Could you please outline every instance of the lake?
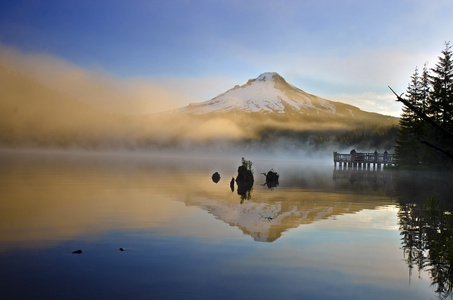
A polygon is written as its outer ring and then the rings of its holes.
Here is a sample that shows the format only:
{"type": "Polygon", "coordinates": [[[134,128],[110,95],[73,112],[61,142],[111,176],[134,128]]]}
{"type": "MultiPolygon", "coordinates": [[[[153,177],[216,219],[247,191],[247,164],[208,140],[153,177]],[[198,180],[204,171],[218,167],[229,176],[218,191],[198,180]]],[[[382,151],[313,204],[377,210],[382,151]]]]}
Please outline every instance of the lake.
{"type": "Polygon", "coordinates": [[[0,299],[428,299],[448,296],[451,291],[451,273],[449,265],[453,250],[448,198],[452,196],[449,181],[436,180],[433,186],[427,187],[427,178],[392,171],[375,171],[334,169],[333,161],[268,159],[248,157],[253,163],[255,181],[252,190],[242,196],[230,189],[230,181],[236,174],[242,158],[204,158],[139,154],[65,153],[38,153],[1,151],[0,159],[0,299]],[[272,169],[280,175],[278,186],[269,189],[262,174],[272,169]],[[216,171],[222,178],[215,184],[211,177],[216,171]]]}

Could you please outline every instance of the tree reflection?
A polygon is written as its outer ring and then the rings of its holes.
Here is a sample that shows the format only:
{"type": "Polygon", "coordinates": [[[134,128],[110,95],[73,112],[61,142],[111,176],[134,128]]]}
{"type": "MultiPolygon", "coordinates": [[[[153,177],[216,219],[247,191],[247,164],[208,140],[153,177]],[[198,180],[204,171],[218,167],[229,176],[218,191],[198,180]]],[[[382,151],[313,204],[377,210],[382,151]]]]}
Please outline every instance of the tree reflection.
{"type": "Polygon", "coordinates": [[[242,187],[238,186],[237,193],[241,196],[241,200],[240,202],[242,205],[245,200],[250,200],[251,198],[251,188],[249,189],[242,187]]]}
{"type": "Polygon", "coordinates": [[[412,177],[412,185],[405,185],[413,187],[412,192],[402,186],[408,183],[404,180],[398,182],[397,187],[400,191],[400,208],[398,213],[402,248],[407,263],[411,271],[415,266],[420,273],[423,270],[428,271],[432,284],[441,299],[444,299],[452,295],[453,287],[453,245],[452,216],[447,206],[452,204],[443,200],[451,194],[438,193],[434,194],[433,191],[439,191],[445,192],[452,189],[441,182],[437,181],[433,186],[425,180],[417,189],[417,182],[420,179],[412,177]],[[421,186],[426,191],[431,192],[431,196],[424,196],[424,200],[417,197],[417,190],[421,186]],[[411,201],[408,197],[412,194],[411,201]],[[442,191],[442,187],[447,190],[442,191]]]}

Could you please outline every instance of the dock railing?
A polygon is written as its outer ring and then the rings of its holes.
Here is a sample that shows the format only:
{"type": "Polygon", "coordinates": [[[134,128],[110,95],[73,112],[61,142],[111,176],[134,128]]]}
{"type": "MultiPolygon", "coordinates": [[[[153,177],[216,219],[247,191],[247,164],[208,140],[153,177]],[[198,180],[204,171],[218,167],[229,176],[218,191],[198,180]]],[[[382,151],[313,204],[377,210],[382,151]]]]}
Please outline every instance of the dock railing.
{"type": "Polygon", "coordinates": [[[338,162],[340,167],[359,168],[370,168],[372,164],[374,168],[379,168],[383,165],[396,165],[395,155],[387,153],[359,153],[341,154],[334,151],[334,163],[336,168],[338,162]]]}

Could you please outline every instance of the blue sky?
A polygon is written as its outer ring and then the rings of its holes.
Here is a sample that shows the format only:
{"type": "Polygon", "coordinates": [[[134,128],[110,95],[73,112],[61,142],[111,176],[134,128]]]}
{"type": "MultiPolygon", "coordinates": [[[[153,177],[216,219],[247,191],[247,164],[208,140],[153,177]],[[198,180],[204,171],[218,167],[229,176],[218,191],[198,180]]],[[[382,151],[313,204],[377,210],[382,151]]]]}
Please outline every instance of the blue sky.
{"type": "Polygon", "coordinates": [[[390,85],[398,92],[404,91],[416,66],[422,68],[426,61],[431,68],[437,63],[437,58],[445,47],[444,42],[453,40],[453,1],[436,0],[350,1],[319,0],[309,1],[232,0],[226,1],[207,0],[149,1],[142,0],[124,1],[115,0],[75,1],[6,0],[0,2],[0,44],[16,48],[23,53],[36,53],[50,55],[86,70],[102,71],[116,78],[148,80],[187,96],[187,102],[208,100],[237,84],[242,84],[264,72],[276,71],[293,84],[307,92],[333,100],[354,104],[365,110],[399,115],[401,106],[395,102],[386,86],[390,85]]]}

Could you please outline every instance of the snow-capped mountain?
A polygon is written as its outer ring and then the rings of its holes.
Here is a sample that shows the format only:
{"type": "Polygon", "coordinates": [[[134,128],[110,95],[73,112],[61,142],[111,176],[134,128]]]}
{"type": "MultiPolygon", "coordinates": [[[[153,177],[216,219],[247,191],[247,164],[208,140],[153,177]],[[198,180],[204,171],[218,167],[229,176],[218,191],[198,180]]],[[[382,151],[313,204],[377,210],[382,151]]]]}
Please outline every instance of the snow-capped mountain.
{"type": "Polygon", "coordinates": [[[355,118],[358,114],[363,113],[359,108],[346,104],[330,101],[308,93],[287,82],[282,76],[275,72],[266,72],[254,79],[250,79],[247,83],[241,86],[237,85],[233,88],[225,92],[210,100],[200,103],[192,103],[185,107],[178,110],[181,112],[196,114],[223,113],[232,112],[259,113],[283,113],[313,115],[320,114],[336,115],[340,117],[350,117],[355,118]]]}

